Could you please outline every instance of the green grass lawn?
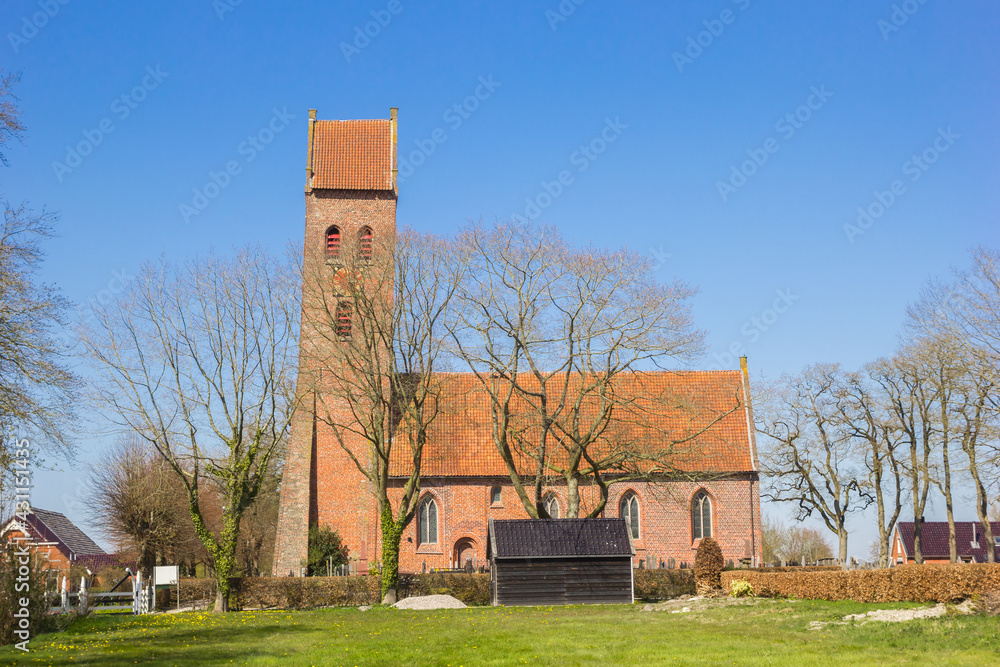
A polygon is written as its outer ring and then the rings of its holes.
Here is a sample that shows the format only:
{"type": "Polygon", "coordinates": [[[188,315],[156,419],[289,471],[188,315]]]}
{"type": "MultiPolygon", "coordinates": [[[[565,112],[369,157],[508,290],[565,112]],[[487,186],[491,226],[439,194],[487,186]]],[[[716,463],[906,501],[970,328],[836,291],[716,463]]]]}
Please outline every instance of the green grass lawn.
{"type": "Polygon", "coordinates": [[[478,608],[419,612],[379,608],[364,612],[353,609],[331,609],[303,612],[182,613],[136,617],[99,615],[75,622],[67,632],[37,637],[30,642],[32,653],[26,655],[10,647],[0,648],[0,664],[117,665],[152,664],[185,665],[488,665],[492,664],[721,665],[961,664],[1000,665],[1000,617],[952,616],[890,624],[832,625],[818,631],[807,629],[811,620],[829,621],[878,608],[898,608],[918,605],[880,605],[845,602],[758,600],[746,605],[717,608],[695,613],[641,612],[642,605],[515,608],[478,608]]]}

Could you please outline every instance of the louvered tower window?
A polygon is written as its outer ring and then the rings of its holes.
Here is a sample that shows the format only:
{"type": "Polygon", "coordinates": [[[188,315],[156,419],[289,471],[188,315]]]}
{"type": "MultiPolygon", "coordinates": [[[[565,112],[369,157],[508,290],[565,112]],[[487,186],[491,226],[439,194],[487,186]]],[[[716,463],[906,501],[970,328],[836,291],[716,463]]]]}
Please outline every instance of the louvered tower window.
{"type": "Polygon", "coordinates": [[[335,225],[329,228],[326,233],[326,258],[335,259],[339,257],[341,245],[341,233],[339,227],[335,225]]]}
{"type": "Polygon", "coordinates": [[[340,302],[337,306],[335,316],[335,324],[336,334],[340,337],[345,338],[350,337],[352,326],[352,313],[351,304],[347,302],[340,302]]]}
{"type": "Polygon", "coordinates": [[[371,227],[365,226],[360,230],[359,239],[359,256],[362,261],[369,262],[372,260],[373,252],[373,233],[371,227]]]}

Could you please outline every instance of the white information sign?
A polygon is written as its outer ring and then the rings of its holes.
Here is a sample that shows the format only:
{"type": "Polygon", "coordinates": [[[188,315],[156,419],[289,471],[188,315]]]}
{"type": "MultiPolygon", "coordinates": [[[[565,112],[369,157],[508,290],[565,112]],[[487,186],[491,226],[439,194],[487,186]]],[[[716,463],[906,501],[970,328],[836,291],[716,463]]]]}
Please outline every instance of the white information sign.
{"type": "Polygon", "coordinates": [[[174,585],[178,584],[179,572],[179,566],[154,566],[154,586],[159,586],[174,585]]]}

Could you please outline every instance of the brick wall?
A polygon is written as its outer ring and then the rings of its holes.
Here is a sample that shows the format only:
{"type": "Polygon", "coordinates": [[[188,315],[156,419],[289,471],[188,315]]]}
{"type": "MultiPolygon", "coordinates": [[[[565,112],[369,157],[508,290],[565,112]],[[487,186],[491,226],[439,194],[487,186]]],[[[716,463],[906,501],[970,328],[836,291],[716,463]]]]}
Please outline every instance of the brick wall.
{"type": "MultiPolygon", "coordinates": [[[[701,489],[707,490],[712,500],[712,535],[720,544],[725,558],[735,560],[755,554],[758,560],[761,556],[759,490],[756,474],[741,477],[698,484],[691,482],[612,484],[608,503],[603,513],[606,517],[619,517],[619,501],[629,490],[637,495],[640,505],[640,538],[635,541],[636,561],[650,562],[654,568],[673,557],[677,567],[683,560],[692,566],[698,542],[692,539],[690,500],[701,489]]],[[[421,499],[431,496],[438,505],[438,541],[431,544],[418,544],[418,524],[416,518],[404,533],[400,550],[400,571],[419,572],[426,568],[447,568],[454,564],[456,543],[471,542],[476,566],[487,561],[486,544],[488,519],[528,518],[509,478],[468,479],[426,478],[422,481],[421,499]],[[491,488],[501,487],[501,503],[491,504],[491,488]]],[[[581,503],[584,508],[595,506],[598,495],[597,487],[582,487],[581,503]]],[[[562,517],[566,510],[566,487],[553,487],[545,490],[558,498],[562,517]]],[[[397,486],[391,496],[395,502],[402,493],[397,486]]]]}
{"type": "MultiPolygon", "coordinates": [[[[374,501],[364,478],[342,449],[329,428],[315,419],[315,402],[307,397],[314,378],[315,366],[310,360],[315,352],[304,344],[300,346],[298,394],[307,398],[293,420],[282,484],[273,574],[284,575],[290,571],[297,573],[307,555],[307,536],[310,523],[327,524],[338,530],[350,546],[353,555],[368,557],[368,546],[374,539],[374,501]]],[[[316,313],[316,298],[310,294],[310,287],[319,284],[328,277],[331,285],[337,266],[327,263],[325,253],[327,228],[338,224],[347,252],[363,225],[372,228],[378,247],[390,247],[395,234],[396,197],[393,192],[334,190],[312,190],[306,192],[306,208],[303,273],[304,277],[303,311],[301,337],[303,341],[319,339],[310,327],[322,326],[326,319],[316,313]]],[[[357,452],[366,450],[362,442],[348,443],[357,452]]]]}

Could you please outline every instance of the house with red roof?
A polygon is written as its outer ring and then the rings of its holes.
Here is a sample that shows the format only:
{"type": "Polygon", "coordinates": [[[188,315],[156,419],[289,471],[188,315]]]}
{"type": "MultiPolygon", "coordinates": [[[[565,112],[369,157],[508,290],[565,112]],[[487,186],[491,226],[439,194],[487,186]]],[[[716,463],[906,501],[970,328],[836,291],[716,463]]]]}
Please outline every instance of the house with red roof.
{"type": "MultiPolygon", "coordinates": [[[[118,559],[114,555],[108,554],[62,513],[32,507],[26,515],[17,514],[5,521],[0,529],[0,537],[8,542],[17,541],[26,541],[30,543],[36,563],[47,569],[68,572],[71,567],[78,564],[86,566],[103,564],[118,559]]],[[[101,568],[91,568],[94,573],[101,568]]]]}
{"type": "MultiPolygon", "coordinates": [[[[968,563],[988,563],[988,548],[994,548],[996,556],[1000,556],[1000,522],[990,522],[994,544],[990,544],[979,521],[972,522],[955,522],[956,554],[959,562],[968,563]]],[[[921,533],[922,556],[925,563],[950,563],[949,528],[948,522],[923,522],[921,533]]],[[[898,565],[915,563],[914,548],[914,522],[898,522],[893,534],[891,554],[893,563],[898,565]]]]}
{"type": "MultiPolygon", "coordinates": [[[[653,468],[643,482],[612,475],[603,517],[625,517],[635,550],[633,565],[655,568],[668,564],[693,564],[695,550],[704,536],[717,539],[728,561],[761,559],[759,473],[748,371],[744,358],[740,370],[635,373],[618,377],[616,391],[633,392],[638,402],[649,396],[647,418],[609,436],[636,444],[649,450],[670,448],[669,464],[653,468]],[[671,395],[677,400],[653,401],[653,396],[671,395]]],[[[489,520],[529,518],[513,488],[509,469],[494,444],[492,403],[479,378],[470,373],[441,374],[443,408],[431,428],[423,454],[417,516],[401,537],[400,571],[417,572],[424,569],[486,564],[489,520]]],[[[305,272],[325,271],[345,239],[358,239],[359,254],[395,239],[397,188],[397,113],[393,108],[387,120],[318,120],[314,109],[309,114],[305,200],[305,272]]],[[[361,572],[379,561],[380,541],[376,499],[331,428],[316,414],[315,402],[304,401],[293,419],[282,484],[275,550],[274,575],[299,574],[306,555],[309,526],[326,524],[338,531],[361,572]]],[[[566,482],[553,481],[544,488],[544,502],[551,517],[567,517],[566,482]]],[[[394,498],[399,498],[413,462],[398,447],[390,465],[394,498]]],[[[581,487],[581,507],[597,507],[598,487],[581,487]]],[[[307,347],[309,327],[302,326],[300,350],[307,347]]],[[[532,469],[524,459],[516,465],[526,473],[532,469]]],[[[350,304],[343,308],[349,333],[350,304]]],[[[325,289],[336,290],[336,272],[325,289]]],[[[300,361],[300,379],[311,371],[300,361]]]]}

